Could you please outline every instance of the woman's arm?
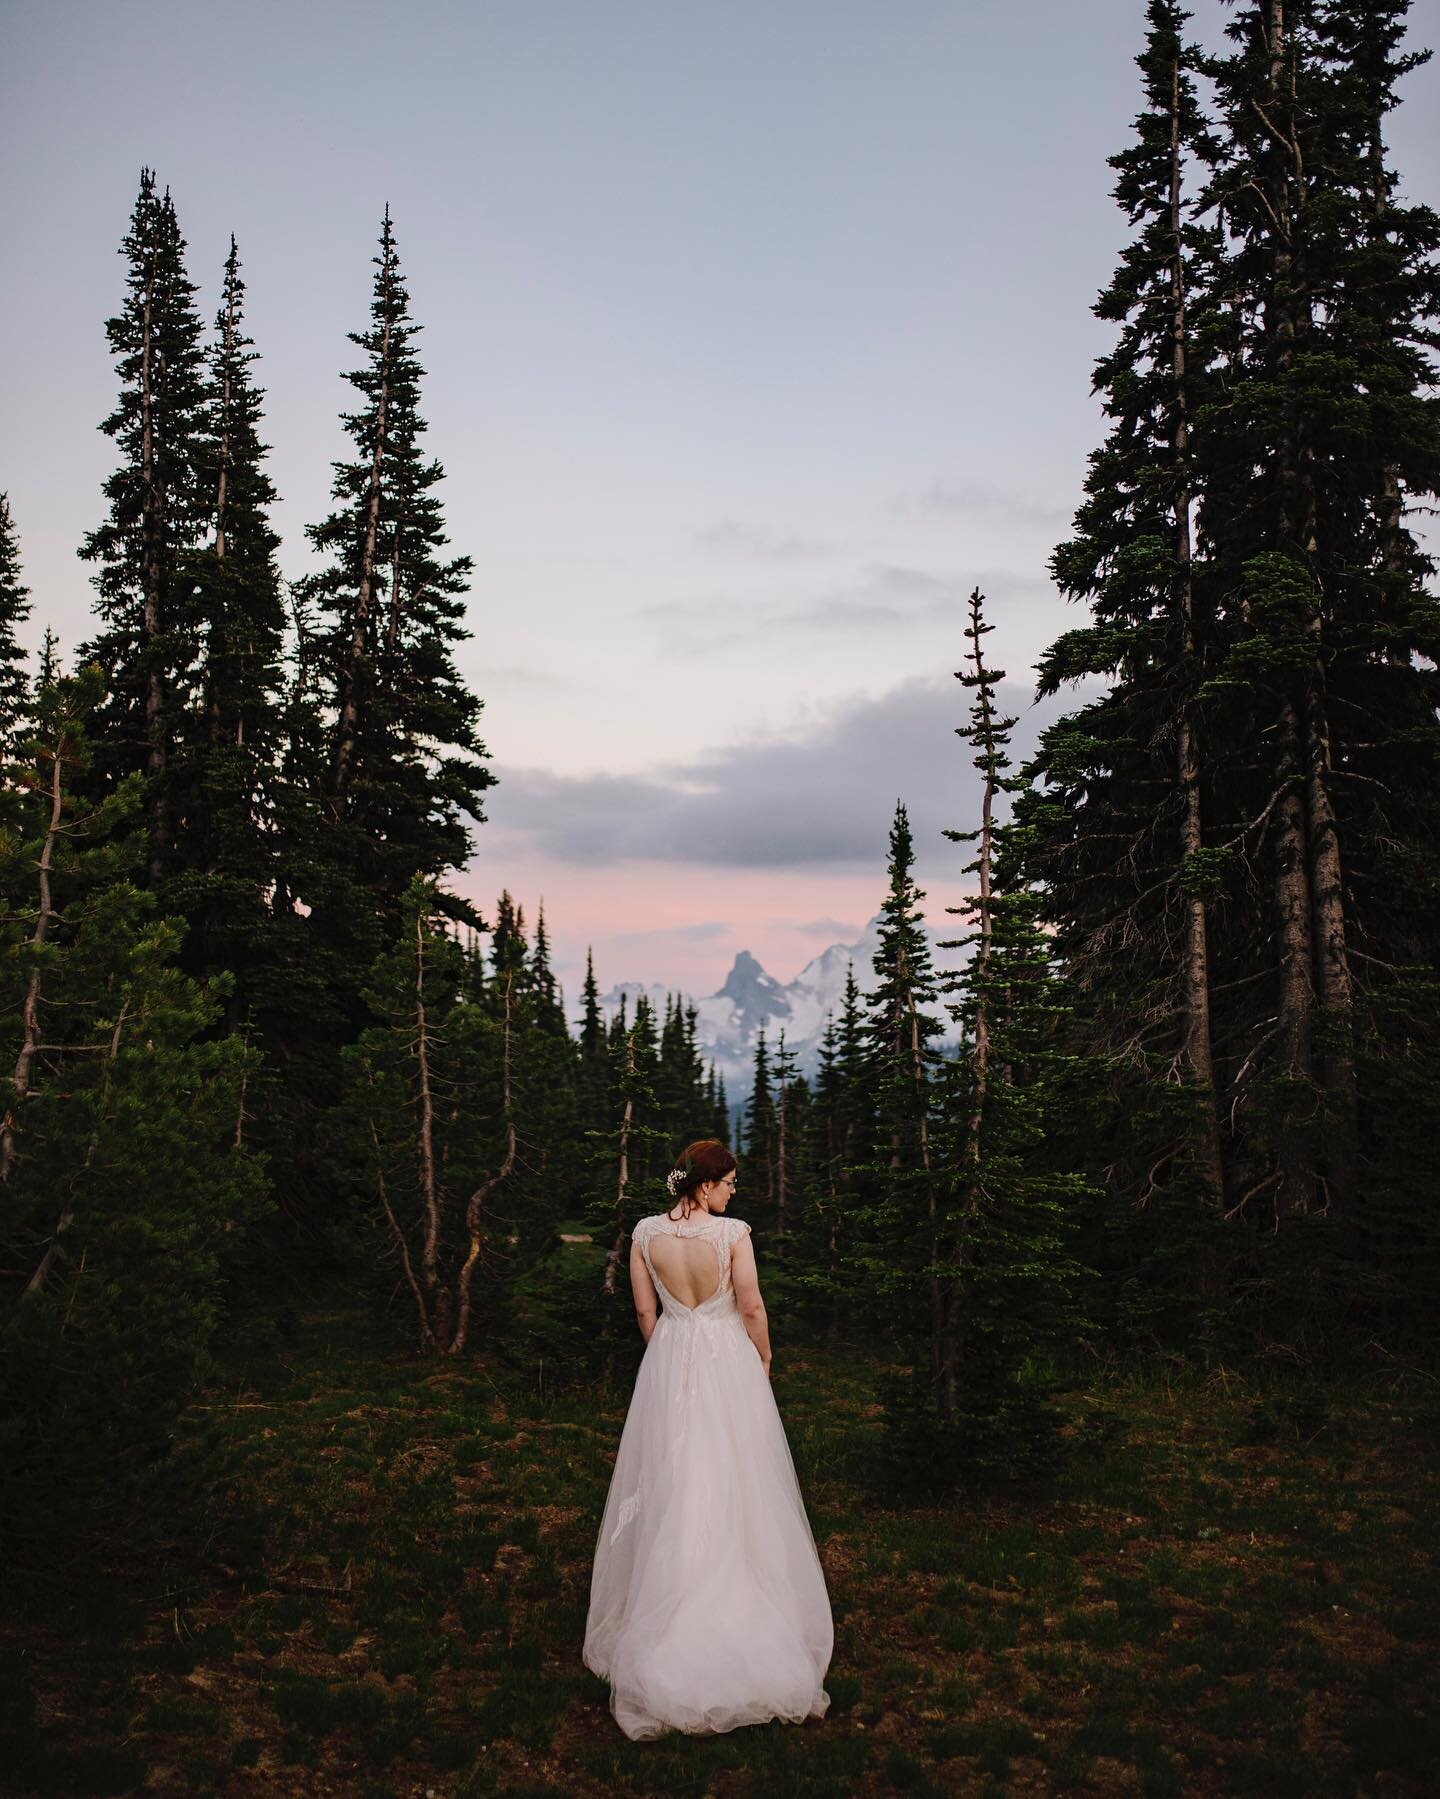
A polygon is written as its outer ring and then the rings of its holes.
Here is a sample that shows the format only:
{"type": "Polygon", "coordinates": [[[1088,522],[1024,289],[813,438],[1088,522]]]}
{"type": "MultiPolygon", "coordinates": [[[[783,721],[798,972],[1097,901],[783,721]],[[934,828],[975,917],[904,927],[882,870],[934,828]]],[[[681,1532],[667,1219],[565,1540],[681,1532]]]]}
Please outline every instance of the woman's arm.
{"type": "Polygon", "coordinates": [[[632,1240],[630,1255],[630,1276],[637,1320],[642,1336],[647,1345],[656,1326],[658,1296],[639,1244],[632,1240]]]}
{"type": "Polygon", "coordinates": [[[733,1246],[731,1269],[733,1290],[745,1328],[756,1348],[768,1377],[771,1371],[771,1350],[766,1309],[760,1294],[757,1269],[750,1234],[747,1229],[733,1246]]]}

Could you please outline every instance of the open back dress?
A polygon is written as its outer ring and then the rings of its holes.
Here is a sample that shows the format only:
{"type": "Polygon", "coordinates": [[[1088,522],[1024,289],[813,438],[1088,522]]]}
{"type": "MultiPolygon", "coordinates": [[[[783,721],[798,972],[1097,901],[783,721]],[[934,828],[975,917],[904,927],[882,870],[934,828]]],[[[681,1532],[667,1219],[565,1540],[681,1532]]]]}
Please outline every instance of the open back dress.
{"type": "Polygon", "coordinates": [[[638,1221],[634,1234],[663,1306],[640,1363],[596,1545],[583,1658],[590,1670],[611,1682],[611,1709],[620,1728],[630,1738],[654,1737],[665,1731],[720,1732],[759,1722],[823,1716],[830,1702],[822,1683],[833,1649],[832,1615],[821,1566],[769,1378],[737,1308],[731,1277],[732,1249],[749,1228],[743,1221],[702,1213],[680,1222],[661,1214],[638,1221]],[[671,1295],[651,1258],[651,1246],[659,1233],[707,1239],[714,1248],[718,1281],[710,1296],[690,1308],[671,1295]]]}

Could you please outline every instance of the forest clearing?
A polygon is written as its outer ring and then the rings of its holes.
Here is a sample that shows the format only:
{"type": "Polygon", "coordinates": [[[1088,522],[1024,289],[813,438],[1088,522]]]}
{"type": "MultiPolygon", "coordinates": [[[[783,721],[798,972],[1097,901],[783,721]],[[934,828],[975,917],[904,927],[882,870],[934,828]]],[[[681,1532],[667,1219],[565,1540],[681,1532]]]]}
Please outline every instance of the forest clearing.
{"type": "Polygon", "coordinates": [[[892,1510],[856,1481],[874,1430],[873,1363],[863,1346],[778,1341],[776,1387],[832,1594],[837,1634],[825,1720],[636,1744],[615,1731],[604,1688],[579,1662],[594,1534],[626,1394],[539,1386],[545,1372],[473,1363],[441,1370],[376,1343],[358,1312],[317,1312],[298,1319],[281,1347],[231,1362],[181,1421],[168,1502],[132,1542],[110,1545],[111,1579],[59,1564],[29,1593],[45,1620],[12,1617],[3,1648],[8,1765],[21,1790],[60,1794],[384,1795],[568,1795],[1093,1794],[1420,1795],[1432,1791],[1440,1740],[1433,1671],[1440,1642],[1440,1482],[1434,1383],[1377,1374],[1345,1388],[1172,1368],[1096,1375],[1065,1399],[1076,1460],[1047,1488],[892,1510]]]}

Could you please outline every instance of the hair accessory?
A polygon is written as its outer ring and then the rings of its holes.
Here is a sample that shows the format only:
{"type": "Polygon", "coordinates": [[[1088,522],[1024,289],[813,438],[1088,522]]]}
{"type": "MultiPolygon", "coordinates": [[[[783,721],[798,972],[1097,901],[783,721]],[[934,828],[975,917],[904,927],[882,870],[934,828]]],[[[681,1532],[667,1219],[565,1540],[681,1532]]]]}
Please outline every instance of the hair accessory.
{"type": "Polygon", "coordinates": [[[686,1177],[686,1169],[679,1167],[672,1169],[666,1178],[666,1187],[672,1198],[676,1196],[680,1186],[686,1177]]]}

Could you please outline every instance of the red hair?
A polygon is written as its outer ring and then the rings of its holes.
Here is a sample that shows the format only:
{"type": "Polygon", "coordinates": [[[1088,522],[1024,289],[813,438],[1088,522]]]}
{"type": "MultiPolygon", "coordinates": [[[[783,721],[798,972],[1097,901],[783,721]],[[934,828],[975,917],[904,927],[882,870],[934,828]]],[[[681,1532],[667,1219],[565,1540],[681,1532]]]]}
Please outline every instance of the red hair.
{"type": "Polygon", "coordinates": [[[680,1177],[675,1181],[675,1197],[684,1203],[687,1212],[695,1202],[694,1197],[700,1185],[722,1179],[737,1167],[735,1156],[717,1139],[701,1139],[689,1144],[676,1159],[675,1169],[680,1177]]]}

